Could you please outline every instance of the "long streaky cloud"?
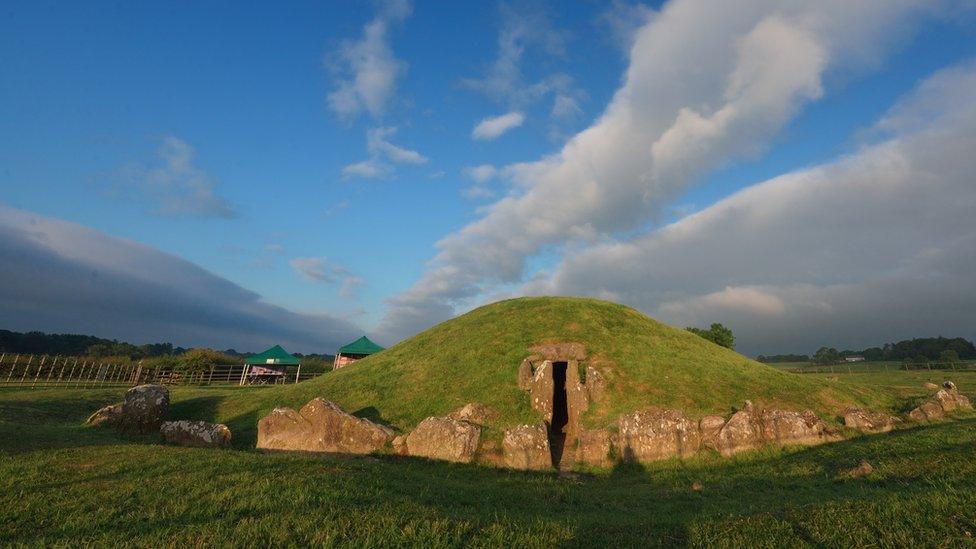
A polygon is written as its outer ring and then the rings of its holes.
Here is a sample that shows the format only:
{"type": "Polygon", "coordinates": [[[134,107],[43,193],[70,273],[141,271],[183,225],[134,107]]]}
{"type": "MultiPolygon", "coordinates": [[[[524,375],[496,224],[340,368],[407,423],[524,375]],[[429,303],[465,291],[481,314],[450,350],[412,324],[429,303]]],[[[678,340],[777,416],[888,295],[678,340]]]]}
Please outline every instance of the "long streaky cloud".
{"type": "Polygon", "coordinates": [[[278,342],[294,352],[330,352],[362,331],[350,322],[324,314],[301,314],[264,302],[260,296],[187,261],[136,242],[113,237],[88,227],[0,205],[0,325],[8,329],[92,334],[137,343],[167,341],[184,346],[203,346],[256,352],[278,342]]]}
{"type": "Polygon", "coordinates": [[[557,252],[567,245],[597,241],[653,224],[668,201],[709,172],[734,159],[761,154],[770,141],[803,107],[825,94],[824,77],[833,68],[859,69],[880,57],[911,30],[925,12],[937,10],[939,5],[904,2],[817,2],[757,0],[722,4],[698,0],[673,0],[652,16],[634,36],[624,82],[600,117],[588,128],[570,139],[559,152],[536,161],[508,166],[515,190],[485,209],[482,218],[443,238],[425,273],[411,288],[389,300],[389,310],[380,328],[390,339],[405,336],[453,314],[457,305],[462,307],[499,286],[518,284],[525,276],[526,260],[545,250],[557,252]]]}
{"type": "Polygon", "coordinates": [[[552,275],[521,288],[524,293],[597,295],[629,303],[678,326],[725,322],[737,333],[740,350],[753,353],[811,352],[822,345],[856,349],[900,339],[925,336],[976,336],[976,208],[976,157],[970,151],[976,150],[976,61],[936,73],[895,106],[872,131],[884,140],[833,162],[784,175],[746,189],[676,223],[633,239],[593,246],[565,259],[552,275]]]}

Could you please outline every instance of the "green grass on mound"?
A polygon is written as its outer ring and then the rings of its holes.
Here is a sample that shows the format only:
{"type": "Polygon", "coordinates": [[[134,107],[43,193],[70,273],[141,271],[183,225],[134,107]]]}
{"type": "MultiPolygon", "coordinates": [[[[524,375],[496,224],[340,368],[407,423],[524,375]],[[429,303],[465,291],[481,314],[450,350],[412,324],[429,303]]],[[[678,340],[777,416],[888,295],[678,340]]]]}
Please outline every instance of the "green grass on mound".
{"type": "MultiPolygon", "coordinates": [[[[78,427],[90,410],[121,398],[122,390],[0,390],[0,546],[220,546],[573,547],[725,546],[748,547],[942,547],[971,545],[976,529],[976,419],[968,419],[910,427],[887,435],[867,436],[813,448],[768,449],[725,459],[706,453],[693,459],[624,467],[570,478],[393,456],[348,458],[183,448],[159,444],[155,437],[117,436],[110,430],[78,427]],[[843,473],[864,459],[873,464],[874,472],[863,478],[848,478],[843,473]]],[[[176,388],[173,392],[174,413],[208,413],[207,403],[237,390],[176,388]]],[[[893,379],[908,393],[920,385],[918,378],[893,379]]],[[[968,377],[959,387],[976,388],[968,377]]]]}
{"type": "Polygon", "coordinates": [[[607,396],[599,405],[592,405],[582,420],[589,426],[611,425],[619,415],[652,406],[674,407],[694,416],[710,413],[727,413],[748,399],[763,405],[792,409],[811,408],[828,418],[847,405],[859,405],[881,410],[894,406],[889,394],[861,385],[837,382],[780,371],[713,344],[686,331],[664,325],[629,307],[594,299],[545,297],[512,299],[488,305],[441,324],[351,366],[304,383],[234,396],[219,406],[219,416],[243,436],[253,439],[256,420],[276,406],[298,407],[316,396],[334,401],[348,411],[407,431],[430,415],[443,415],[471,401],[494,407],[501,415],[486,436],[497,436],[500,429],[520,423],[539,423],[540,416],[530,408],[528,395],[517,388],[517,369],[533,345],[551,342],[579,342],[585,344],[593,362],[605,370],[608,380],[607,396]]]}

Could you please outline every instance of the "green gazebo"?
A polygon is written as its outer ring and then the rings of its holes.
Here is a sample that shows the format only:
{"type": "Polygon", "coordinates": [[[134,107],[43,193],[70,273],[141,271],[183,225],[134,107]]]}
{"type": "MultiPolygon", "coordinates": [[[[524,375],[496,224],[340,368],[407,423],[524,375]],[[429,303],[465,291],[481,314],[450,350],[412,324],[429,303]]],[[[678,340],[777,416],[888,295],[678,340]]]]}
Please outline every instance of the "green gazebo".
{"type": "Polygon", "coordinates": [[[301,362],[299,358],[290,354],[278,344],[260,353],[245,358],[245,365],[242,373],[241,384],[266,383],[284,382],[286,367],[290,365],[297,366],[296,382],[300,373],[301,362]]]}
{"type": "Polygon", "coordinates": [[[340,348],[337,353],[334,362],[334,369],[338,369],[365,357],[383,350],[384,348],[371,341],[368,337],[364,336],[340,348]]]}

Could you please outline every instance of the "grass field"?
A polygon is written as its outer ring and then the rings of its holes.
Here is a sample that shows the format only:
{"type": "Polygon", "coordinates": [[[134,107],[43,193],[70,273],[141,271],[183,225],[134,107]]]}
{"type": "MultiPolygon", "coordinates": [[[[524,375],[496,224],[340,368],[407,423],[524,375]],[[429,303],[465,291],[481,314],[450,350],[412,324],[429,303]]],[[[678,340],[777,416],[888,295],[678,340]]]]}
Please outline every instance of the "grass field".
{"type": "MultiPolygon", "coordinates": [[[[153,546],[219,545],[472,546],[636,546],[669,545],[771,547],[794,546],[951,546],[971,543],[976,528],[976,419],[971,416],[813,448],[769,449],[726,460],[713,455],[581,474],[572,478],[387,456],[357,458],[261,454],[247,449],[203,450],[162,445],[154,437],[120,436],[110,430],[82,428],[80,424],[92,409],[120,399],[122,390],[0,389],[0,545],[128,545],[153,546]],[[854,479],[842,474],[865,458],[875,466],[874,474],[854,479]]],[[[172,416],[214,419],[224,399],[248,396],[239,389],[176,388],[173,392],[172,416]]],[[[844,382],[884,389],[907,405],[924,397],[923,382],[943,380],[923,372],[849,375],[844,382]]],[[[976,390],[976,375],[968,373],[953,378],[970,397],[976,390]]],[[[251,396],[263,398],[270,389],[254,388],[251,396]]]]}

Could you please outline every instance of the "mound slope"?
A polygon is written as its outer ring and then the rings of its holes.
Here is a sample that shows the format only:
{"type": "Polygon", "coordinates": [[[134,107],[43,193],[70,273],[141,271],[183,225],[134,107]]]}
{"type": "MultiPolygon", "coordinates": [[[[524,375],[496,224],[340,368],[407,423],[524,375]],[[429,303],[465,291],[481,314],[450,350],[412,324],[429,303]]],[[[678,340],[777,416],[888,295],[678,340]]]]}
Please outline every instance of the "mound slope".
{"type": "Polygon", "coordinates": [[[428,416],[443,416],[469,402],[479,402],[497,411],[485,435],[496,439],[502,429],[522,423],[539,423],[541,415],[530,406],[529,394],[518,387],[518,367],[537,345],[565,342],[578,343],[586,347],[586,365],[593,365],[606,377],[605,397],[591,404],[579,420],[586,427],[611,426],[621,414],[656,406],[681,410],[692,416],[728,412],[748,399],[760,405],[785,409],[811,409],[830,419],[846,406],[889,407],[889,395],[865,387],[783,372],[716,345],[686,331],[668,326],[628,307],[591,298],[537,297],[508,300],[487,305],[445,322],[355,364],[301,384],[254,391],[244,391],[219,405],[219,416],[235,425],[235,432],[253,442],[255,421],[276,406],[298,407],[315,397],[327,398],[356,415],[385,423],[406,433],[428,416]]]}

